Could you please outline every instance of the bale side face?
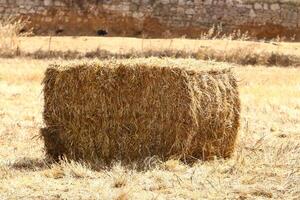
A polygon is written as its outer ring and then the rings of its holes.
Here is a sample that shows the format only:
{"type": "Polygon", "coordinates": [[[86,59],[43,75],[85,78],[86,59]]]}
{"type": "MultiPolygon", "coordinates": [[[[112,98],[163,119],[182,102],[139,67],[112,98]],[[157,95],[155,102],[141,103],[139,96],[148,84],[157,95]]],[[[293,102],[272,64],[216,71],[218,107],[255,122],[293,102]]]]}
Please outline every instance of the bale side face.
{"type": "Polygon", "coordinates": [[[61,70],[54,68],[48,68],[44,81],[44,92],[45,100],[44,119],[48,130],[54,130],[58,142],[53,140],[54,143],[60,145],[56,152],[46,146],[47,155],[56,159],[57,155],[64,155],[70,159],[109,163],[114,160],[120,160],[126,163],[143,160],[148,157],[157,156],[164,160],[171,157],[185,159],[191,157],[203,159],[208,159],[214,156],[228,156],[232,153],[239,123],[239,101],[235,79],[230,73],[224,71],[214,72],[196,72],[191,73],[183,68],[174,68],[154,66],[150,67],[139,65],[128,67],[121,63],[112,67],[108,65],[98,66],[78,66],[61,70]]]}

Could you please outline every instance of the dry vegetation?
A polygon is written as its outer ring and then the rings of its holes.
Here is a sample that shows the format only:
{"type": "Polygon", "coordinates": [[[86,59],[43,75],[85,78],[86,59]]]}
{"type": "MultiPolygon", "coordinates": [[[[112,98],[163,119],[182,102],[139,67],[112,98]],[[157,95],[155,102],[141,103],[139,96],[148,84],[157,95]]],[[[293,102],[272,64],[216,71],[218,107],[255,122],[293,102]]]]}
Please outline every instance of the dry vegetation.
{"type": "MultiPolygon", "coordinates": [[[[213,62],[209,61],[209,65],[232,67],[233,72],[237,75],[242,105],[241,122],[241,128],[235,152],[231,159],[224,160],[220,159],[207,162],[198,161],[193,165],[189,166],[174,160],[162,162],[154,158],[145,160],[147,168],[141,171],[133,168],[127,168],[116,163],[111,168],[95,171],[85,164],[66,160],[59,163],[50,163],[44,158],[43,143],[39,137],[39,129],[44,126],[42,118],[43,104],[43,98],[41,82],[48,64],[54,61],[46,59],[16,58],[0,58],[0,199],[257,199],[300,199],[300,68],[265,67],[259,65],[255,67],[213,62]]],[[[77,38],[78,43],[74,43],[75,39],[69,38],[53,38],[51,48],[58,50],[77,49],[82,53],[95,49],[84,46],[84,44],[99,45],[110,52],[119,51],[120,46],[138,49],[156,49],[148,44],[154,42],[162,45],[171,44],[172,48],[193,51],[195,41],[182,39],[174,40],[145,40],[117,38],[113,39],[85,38],[77,38]],[[55,44],[60,41],[61,45],[55,44]]],[[[213,40],[215,41],[200,41],[196,46],[201,44],[228,50],[230,45],[237,46],[242,49],[253,43],[259,50],[284,53],[290,55],[300,55],[298,43],[276,43],[277,45],[236,41],[213,40]]],[[[21,38],[20,48],[40,48],[49,45],[43,43],[50,38],[34,38],[21,38]]],[[[62,62],[58,58],[55,62],[62,62]]],[[[125,47],[122,51],[128,51],[125,47]]]]}
{"type": "Polygon", "coordinates": [[[300,45],[293,43],[284,43],[272,42],[268,43],[244,41],[233,41],[227,38],[211,40],[165,39],[167,40],[158,39],[112,38],[107,39],[94,37],[84,38],[72,38],[68,37],[60,38],[34,37],[28,38],[21,38],[18,49],[0,55],[0,57],[5,57],[9,58],[18,57],[25,57],[37,59],[53,59],[57,58],[70,59],[97,58],[105,59],[112,58],[131,58],[150,57],[154,56],[159,57],[188,58],[193,58],[203,60],[208,60],[233,63],[244,65],[291,66],[297,67],[300,66],[300,52],[300,45]]]}
{"type": "Polygon", "coordinates": [[[4,57],[10,56],[13,55],[18,56],[19,54],[19,40],[21,36],[25,36],[26,34],[19,32],[24,28],[25,24],[25,21],[18,20],[14,18],[6,18],[5,20],[1,19],[0,22],[0,55],[4,57]]]}

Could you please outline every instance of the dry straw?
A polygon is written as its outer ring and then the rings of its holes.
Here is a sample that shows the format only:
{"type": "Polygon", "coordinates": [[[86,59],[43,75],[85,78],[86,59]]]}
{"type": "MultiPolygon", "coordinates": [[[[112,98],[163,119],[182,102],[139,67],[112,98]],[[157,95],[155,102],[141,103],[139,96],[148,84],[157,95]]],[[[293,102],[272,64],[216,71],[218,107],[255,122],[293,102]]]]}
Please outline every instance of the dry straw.
{"type": "Polygon", "coordinates": [[[234,76],[230,70],[216,67],[205,67],[206,63],[188,59],[166,59],[151,58],[147,59],[131,59],[76,63],[64,65],[53,65],[48,68],[45,74],[44,85],[44,119],[46,126],[41,132],[44,140],[47,155],[56,160],[63,156],[70,159],[87,161],[91,163],[101,163],[108,164],[116,160],[126,163],[141,161],[148,157],[157,156],[163,160],[174,158],[189,162],[199,159],[207,160],[216,157],[227,157],[232,154],[239,126],[240,110],[240,103],[236,80],[234,76]]]}

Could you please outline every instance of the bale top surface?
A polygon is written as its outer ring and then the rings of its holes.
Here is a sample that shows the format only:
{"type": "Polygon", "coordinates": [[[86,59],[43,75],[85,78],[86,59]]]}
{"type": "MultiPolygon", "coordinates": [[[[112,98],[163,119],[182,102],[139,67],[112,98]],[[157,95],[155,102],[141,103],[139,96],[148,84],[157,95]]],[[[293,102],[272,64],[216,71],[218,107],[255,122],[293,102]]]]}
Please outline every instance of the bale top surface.
{"type": "Polygon", "coordinates": [[[65,61],[63,61],[58,63],[54,63],[49,66],[57,70],[62,71],[67,70],[71,68],[82,67],[95,67],[93,68],[106,67],[113,68],[121,66],[132,67],[153,67],[166,68],[164,67],[171,68],[179,68],[184,70],[188,72],[198,72],[219,73],[223,73],[229,71],[228,65],[222,63],[218,63],[210,61],[201,61],[194,59],[186,59],[164,58],[160,58],[153,57],[149,58],[122,59],[97,60],[99,59],[90,60],[65,61]]]}

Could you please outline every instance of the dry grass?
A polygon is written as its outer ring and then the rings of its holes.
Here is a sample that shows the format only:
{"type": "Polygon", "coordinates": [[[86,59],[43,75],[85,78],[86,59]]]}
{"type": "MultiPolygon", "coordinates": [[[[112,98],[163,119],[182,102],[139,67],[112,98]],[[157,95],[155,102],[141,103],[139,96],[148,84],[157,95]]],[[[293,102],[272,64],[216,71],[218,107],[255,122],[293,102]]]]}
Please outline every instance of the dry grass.
{"type": "Polygon", "coordinates": [[[198,162],[192,166],[188,166],[176,161],[170,161],[163,163],[158,163],[153,160],[148,160],[149,170],[139,171],[123,167],[116,163],[112,169],[94,171],[83,164],[71,162],[63,162],[59,164],[50,164],[45,162],[42,141],[38,139],[39,129],[43,126],[42,117],[43,103],[41,81],[49,60],[15,59],[0,59],[0,161],[0,199],[145,199],[263,199],[299,199],[300,195],[300,89],[300,70],[291,68],[241,67],[237,66],[233,69],[240,80],[239,84],[242,103],[242,127],[235,154],[231,159],[206,162],[198,162]]]}
{"type": "Polygon", "coordinates": [[[0,57],[8,58],[19,57],[25,57],[37,59],[58,59],[56,58],[71,59],[98,58],[104,59],[113,58],[128,58],[153,57],[193,58],[203,60],[212,60],[224,62],[234,63],[242,65],[255,65],[278,66],[291,66],[296,67],[300,66],[300,58],[299,43],[292,43],[274,42],[268,43],[244,41],[232,41],[229,37],[219,40],[203,40],[171,39],[164,40],[156,39],[112,38],[78,37],[79,38],[64,37],[53,37],[49,38],[45,37],[20,37],[17,49],[13,48],[7,54],[7,51],[0,52],[0,57]]]}
{"type": "Polygon", "coordinates": [[[152,50],[155,51],[159,51],[171,49],[175,49],[181,51],[188,51],[195,52],[200,48],[213,48],[216,50],[223,50],[225,51],[238,48],[243,48],[251,47],[253,51],[257,53],[264,52],[276,52],[280,54],[300,56],[300,43],[284,42],[245,41],[225,39],[206,40],[196,39],[186,39],[182,38],[172,39],[144,39],[136,38],[114,37],[51,37],[41,36],[34,37],[20,37],[20,49],[25,52],[32,53],[39,50],[44,51],[70,51],[72,52],[77,51],[83,53],[93,51],[97,49],[105,50],[114,53],[123,54],[121,53],[140,52],[152,50]]]}
{"type": "Polygon", "coordinates": [[[48,51],[38,50],[34,52],[25,52],[18,50],[17,52],[18,54],[11,53],[7,54],[3,54],[0,57],[7,58],[21,57],[25,58],[44,59],[57,59],[57,58],[70,60],[75,59],[97,58],[99,59],[122,58],[120,59],[129,58],[147,58],[151,57],[170,58],[194,58],[200,60],[206,60],[223,62],[234,63],[242,65],[261,65],[270,66],[293,67],[300,67],[300,57],[295,55],[289,55],[276,52],[254,52],[252,49],[256,47],[249,46],[244,48],[240,47],[224,51],[225,50],[218,50],[210,47],[200,48],[196,51],[170,49],[156,50],[134,51],[123,53],[113,53],[107,50],[99,49],[94,50],[85,52],[73,51],[48,51]]]}
{"type": "Polygon", "coordinates": [[[19,38],[25,35],[24,33],[22,34],[20,33],[22,29],[23,29],[25,25],[25,21],[18,20],[14,18],[10,17],[9,18],[3,19],[0,20],[0,55],[5,57],[14,56],[18,56],[20,52],[19,44],[20,44],[19,38]]]}

